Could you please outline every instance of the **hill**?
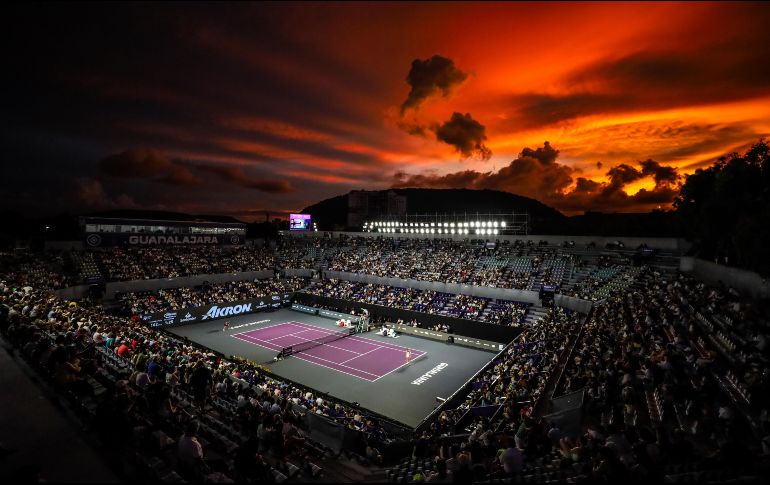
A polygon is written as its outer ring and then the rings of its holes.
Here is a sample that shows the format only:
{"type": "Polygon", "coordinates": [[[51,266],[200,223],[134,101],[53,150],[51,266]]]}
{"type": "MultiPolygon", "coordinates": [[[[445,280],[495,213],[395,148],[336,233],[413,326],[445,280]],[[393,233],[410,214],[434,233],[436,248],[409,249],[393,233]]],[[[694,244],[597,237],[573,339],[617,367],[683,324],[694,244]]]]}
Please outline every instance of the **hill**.
{"type": "MultiPolygon", "coordinates": [[[[582,215],[567,217],[557,210],[534,199],[506,192],[491,190],[405,188],[407,189],[390,189],[407,198],[406,209],[408,214],[453,214],[498,213],[525,212],[530,215],[530,234],[673,237],[682,236],[683,229],[675,213],[671,211],[655,211],[648,213],[614,213],[588,212],[582,215]]],[[[345,229],[347,222],[347,194],[324,200],[305,208],[302,212],[311,214],[321,228],[345,229]]]]}
{"type": "MultiPolygon", "coordinates": [[[[556,210],[534,199],[500,191],[490,190],[405,188],[407,189],[389,189],[406,198],[407,214],[428,214],[432,213],[443,214],[474,214],[478,213],[495,214],[516,212],[529,214],[531,224],[540,226],[566,222],[568,218],[556,210]]],[[[302,212],[311,214],[313,218],[322,228],[346,228],[348,206],[346,193],[320,202],[305,208],[302,212]]]]}

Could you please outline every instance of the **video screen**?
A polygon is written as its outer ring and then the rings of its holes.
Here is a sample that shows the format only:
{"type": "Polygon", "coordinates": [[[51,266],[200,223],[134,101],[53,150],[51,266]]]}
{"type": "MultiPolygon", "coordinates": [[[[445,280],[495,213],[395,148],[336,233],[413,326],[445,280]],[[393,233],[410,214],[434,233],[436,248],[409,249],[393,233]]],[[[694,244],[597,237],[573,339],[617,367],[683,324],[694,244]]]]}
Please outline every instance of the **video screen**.
{"type": "Polygon", "coordinates": [[[307,214],[290,214],[290,230],[302,231],[306,230],[310,230],[311,219],[311,215],[307,214]]]}

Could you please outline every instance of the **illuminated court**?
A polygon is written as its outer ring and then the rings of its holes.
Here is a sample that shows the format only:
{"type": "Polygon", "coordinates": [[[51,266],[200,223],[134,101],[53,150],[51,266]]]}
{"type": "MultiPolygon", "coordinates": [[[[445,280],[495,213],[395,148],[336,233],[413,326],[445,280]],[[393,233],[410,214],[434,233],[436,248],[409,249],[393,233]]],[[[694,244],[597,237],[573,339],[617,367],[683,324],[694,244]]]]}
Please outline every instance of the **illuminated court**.
{"type": "Polygon", "coordinates": [[[296,345],[304,346],[305,342],[334,335],[341,330],[333,320],[288,309],[282,309],[274,312],[260,313],[231,318],[231,329],[223,332],[221,319],[167,329],[173,333],[228,356],[242,357],[266,366],[276,375],[348,402],[358,402],[364,408],[409,426],[416,426],[431,413],[438,404],[437,397],[448,398],[496,355],[493,353],[402,334],[396,340],[371,332],[349,336],[296,353],[278,361],[273,360],[283,348],[296,345]],[[408,364],[405,355],[408,348],[412,354],[408,364]]]}

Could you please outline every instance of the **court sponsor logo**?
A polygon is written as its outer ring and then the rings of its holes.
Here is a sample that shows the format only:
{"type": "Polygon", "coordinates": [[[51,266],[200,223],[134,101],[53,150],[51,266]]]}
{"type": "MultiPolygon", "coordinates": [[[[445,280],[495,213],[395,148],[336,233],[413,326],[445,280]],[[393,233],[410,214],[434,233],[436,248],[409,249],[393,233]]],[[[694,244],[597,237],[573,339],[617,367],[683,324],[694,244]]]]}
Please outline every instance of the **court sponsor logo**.
{"type": "Polygon", "coordinates": [[[218,306],[213,306],[200,320],[213,319],[220,318],[225,316],[236,315],[247,312],[251,312],[252,308],[252,303],[246,303],[248,304],[243,304],[219,308],[218,306]]]}
{"type": "Polygon", "coordinates": [[[189,311],[184,317],[180,319],[180,322],[187,322],[194,321],[198,318],[189,313],[189,311]]]}
{"type": "Polygon", "coordinates": [[[232,329],[237,329],[243,327],[255,325],[270,322],[271,320],[269,319],[265,319],[267,320],[262,320],[254,322],[243,324],[232,327],[232,329]]]}
{"type": "Polygon", "coordinates": [[[432,377],[440,372],[445,368],[448,367],[448,363],[441,363],[410,383],[418,386],[427,381],[432,377]]]}

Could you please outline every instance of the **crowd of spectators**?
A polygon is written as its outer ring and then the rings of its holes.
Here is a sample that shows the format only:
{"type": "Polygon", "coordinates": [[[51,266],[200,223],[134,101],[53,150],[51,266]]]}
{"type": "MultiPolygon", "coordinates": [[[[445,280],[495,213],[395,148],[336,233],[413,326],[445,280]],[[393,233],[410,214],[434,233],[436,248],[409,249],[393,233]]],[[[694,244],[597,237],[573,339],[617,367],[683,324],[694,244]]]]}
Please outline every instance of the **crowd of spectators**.
{"type": "Polygon", "coordinates": [[[0,250],[0,273],[5,274],[8,281],[18,282],[22,281],[26,285],[34,283],[37,288],[60,289],[77,284],[77,279],[65,275],[63,268],[67,264],[63,253],[58,251],[47,251],[43,253],[36,253],[25,250],[0,250]]]}
{"type": "MultiPolygon", "coordinates": [[[[186,480],[201,481],[212,475],[259,480],[253,473],[261,468],[283,470],[289,457],[304,461],[302,419],[305,413],[318,414],[359,431],[370,446],[389,438],[377,420],[326,396],[266,376],[260,366],[243,359],[229,360],[158,330],[149,328],[131,319],[107,314],[100,305],[85,299],[76,303],[62,299],[44,290],[34,289],[26,279],[21,282],[4,278],[0,284],[0,331],[10,343],[52,380],[54,386],[66,395],[93,403],[95,428],[103,431],[101,438],[112,447],[128,447],[131,435],[149,440],[160,432],[167,434],[179,447],[177,472],[186,480]],[[218,451],[239,455],[233,467],[228,467],[225,460],[214,459],[218,451]],[[205,427],[211,450],[205,449],[197,438],[205,427]],[[214,432],[213,423],[227,431],[214,432]],[[106,388],[106,392],[95,392],[95,388],[106,388]]],[[[272,482],[273,474],[259,475],[272,482]]]]}
{"type": "Polygon", "coordinates": [[[186,247],[182,246],[170,246],[166,247],[128,248],[117,247],[92,252],[107,281],[141,280],[178,277],[196,275],[268,270],[275,268],[275,257],[273,251],[268,248],[252,246],[237,246],[233,247],[205,246],[186,247]]]}
{"type": "Polygon", "coordinates": [[[581,319],[579,315],[557,308],[549,311],[545,317],[523,330],[518,339],[472,382],[470,391],[455,409],[444,410],[415,441],[413,456],[418,459],[429,459],[422,463],[428,466],[419,470],[421,477],[416,473],[412,481],[469,482],[519,477],[526,463],[539,456],[548,443],[540,439],[543,422],[531,414],[542,396],[550,377],[559,367],[559,358],[577,337],[581,319]],[[499,408],[492,418],[474,418],[471,408],[494,406],[499,408]]]}
{"type": "Polygon", "coordinates": [[[336,252],[337,248],[342,247],[345,243],[344,239],[321,237],[285,237],[277,240],[276,255],[279,265],[283,268],[310,269],[315,269],[321,260],[329,257],[336,252]]]}
{"type": "Polygon", "coordinates": [[[474,389],[456,410],[443,413],[435,428],[418,439],[413,457],[392,471],[396,479],[406,471],[414,481],[456,481],[459,475],[469,482],[509,478],[526,482],[617,483],[677,482],[681,483],[739,481],[758,484],[767,472],[770,455],[770,384],[766,346],[769,324],[766,304],[747,298],[728,288],[711,288],[685,275],[663,275],[648,268],[636,275],[634,289],[618,292],[597,307],[584,325],[566,320],[554,327],[550,317],[525,330],[506,355],[474,383],[474,389]],[[581,390],[585,399],[581,431],[567,433],[559,424],[529,413],[545,380],[524,380],[533,389],[531,401],[526,393],[506,394],[505,371],[530,358],[529,344],[553,338],[545,353],[550,365],[542,370],[558,377],[556,395],[581,390]],[[502,406],[491,418],[469,418],[471,407],[502,406]]]}
{"type": "Polygon", "coordinates": [[[188,287],[174,288],[116,294],[116,299],[121,302],[126,312],[131,315],[143,315],[151,313],[169,311],[256,298],[300,290],[307,285],[307,280],[302,278],[285,278],[283,279],[259,279],[199,285],[195,287],[188,287]]]}
{"type": "Polygon", "coordinates": [[[482,241],[459,241],[448,239],[411,239],[354,237],[346,240],[341,248],[325,259],[329,270],[370,274],[376,276],[467,284],[502,288],[529,289],[534,279],[539,275],[555,279],[554,267],[558,267],[559,284],[567,267],[574,264],[578,258],[572,254],[566,253],[560,248],[525,243],[521,240],[507,241],[489,247],[482,241]]]}
{"type": "Polygon", "coordinates": [[[437,292],[429,290],[423,290],[340,280],[329,279],[311,283],[303,292],[314,295],[416,311],[426,313],[480,321],[509,326],[520,326],[529,305],[518,302],[437,292]]]}
{"type": "MultiPolygon", "coordinates": [[[[727,287],[711,288],[687,276],[658,273],[648,267],[631,268],[628,263],[609,258],[601,259],[574,295],[602,300],[588,318],[557,307],[522,328],[522,332],[473,382],[458,404],[440,412],[414,441],[413,457],[429,464],[412,481],[481,481],[539,474],[535,481],[626,482],[640,483],[678,476],[683,480],[733,479],[742,476],[761,476],[770,455],[770,407],[767,344],[770,327],[768,307],[727,287]],[[558,394],[584,390],[585,403],[581,434],[568,434],[536,412],[553,389],[558,394]],[[495,407],[495,413],[477,416],[472,409],[495,407]]],[[[0,331],[17,350],[40,369],[63,394],[94,403],[94,419],[110,446],[127,447],[125,436],[150,437],[162,430],[178,445],[178,472],[187,480],[200,481],[213,476],[266,481],[292,457],[307,461],[302,423],[305,413],[319,414],[361,432],[367,441],[366,454],[381,459],[375,445],[390,438],[375,419],[317,392],[271,378],[259,366],[242,359],[229,360],[132,319],[106,313],[102,306],[87,299],[72,303],[48,292],[66,282],[54,270],[58,255],[42,262],[8,253],[0,280],[0,331]],[[234,464],[214,458],[218,449],[236,456],[234,464]],[[212,434],[213,423],[224,432],[212,434]],[[98,384],[108,390],[95,393],[98,384]]],[[[308,286],[307,293],[358,303],[367,303],[514,326],[520,325],[527,307],[520,303],[406,288],[325,279],[308,286]]],[[[307,281],[293,279],[246,281],[123,295],[124,305],[135,314],[223,302],[300,289],[307,281]]],[[[179,269],[216,273],[223,265],[201,266],[205,250],[178,263],[170,261],[182,255],[166,249],[149,252],[147,270],[132,268],[123,273],[129,280],[179,269]]],[[[397,258],[396,242],[375,240],[371,243],[387,263],[351,257],[350,242],[322,242],[317,249],[330,249],[331,262],[382,268],[397,258]]],[[[414,274],[440,280],[443,270],[463,270],[441,260],[457,248],[422,242],[409,249],[425,258],[433,252],[441,271],[431,273],[417,258],[407,260],[414,274]]],[[[545,282],[555,259],[548,246],[513,244],[501,251],[545,250],[531,256],[545,282]]],[[[256,260],[245,250],[237,264],[252,265],[256,260]]],[[[422,327],[418,320],[398,323],[422,327]]],[[[450,331],[440,324],[429,328],[450,331]]]]}

